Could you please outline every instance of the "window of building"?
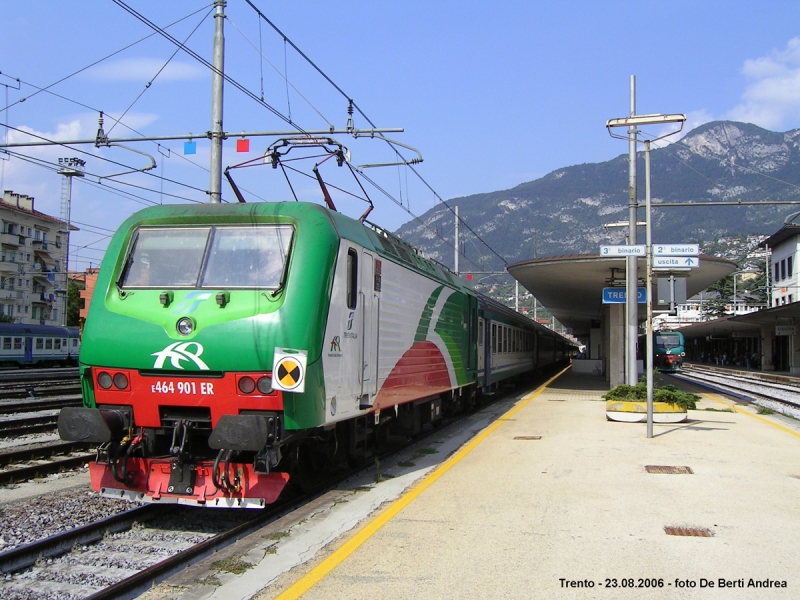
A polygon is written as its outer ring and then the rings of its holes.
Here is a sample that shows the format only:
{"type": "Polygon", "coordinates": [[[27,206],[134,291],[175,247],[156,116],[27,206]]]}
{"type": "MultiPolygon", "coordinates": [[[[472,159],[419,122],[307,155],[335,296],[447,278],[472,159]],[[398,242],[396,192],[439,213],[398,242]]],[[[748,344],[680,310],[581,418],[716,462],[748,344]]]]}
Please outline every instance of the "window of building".
{"type": "Polygon", "coordinates": [[[774,281],[779,281],[780,279],[779,274],[780,276],[780,270],[779,263],[775,263],[774,266],[774,281]]]}
{"type": "Polygon", "coordinates": [[[780,268],[781,280],[786,279],[786,264],[785,259],[780,261],[780,268]]]}
{"type": "Polygon", "coordinates": [[[794,257],[790,256],[786,258],[787,270],[787,277],[791,278],[792,276],[793,264],[793,258],[794,257]]]}

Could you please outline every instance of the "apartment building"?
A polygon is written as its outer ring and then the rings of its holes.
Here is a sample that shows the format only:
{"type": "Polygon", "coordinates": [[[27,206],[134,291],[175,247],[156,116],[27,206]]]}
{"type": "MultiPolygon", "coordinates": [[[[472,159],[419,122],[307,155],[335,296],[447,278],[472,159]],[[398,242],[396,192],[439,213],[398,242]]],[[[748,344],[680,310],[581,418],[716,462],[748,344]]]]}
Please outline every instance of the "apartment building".
{"type": "Polygon", "coordinates": [[[66,317],[67,257],[69,230],[78,230],[61,220],[35,210],[33,197],[4,190],[0,203],[0,218],[2,225],[0,232],[0,313],[18,323],[49,325],[64,325],[66,317]]]}
{"type": "Polygon", "coordinates": [[[800,226],[791,222],[786,222],[780,230],[762,242],[760,246],[771,251],[771,306],[775,307],[795,302],[800,300],[798,285],[799,280],[796,266],[800,257],[800,226]]]}

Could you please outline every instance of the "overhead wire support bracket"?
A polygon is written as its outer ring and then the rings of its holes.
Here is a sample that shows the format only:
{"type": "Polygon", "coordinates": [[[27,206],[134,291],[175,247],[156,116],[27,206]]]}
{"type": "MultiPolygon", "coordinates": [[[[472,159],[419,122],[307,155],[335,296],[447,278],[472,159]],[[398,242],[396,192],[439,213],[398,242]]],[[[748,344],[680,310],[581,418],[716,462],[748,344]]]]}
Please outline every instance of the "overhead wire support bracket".
{"type": "Polygon", "coordinates": [[[103,113],[101,110],[98,120],[98,129],[94,143],[95,147],[109,147],[113,146],[122,148],[129,151],[145,156],[150,159],[151,164],[140,169],[135,169],[115,174],[102,176],[98,178],[98,183],[102,180],[123,175],[140,172],[145,172],[156,168],[157,165],[154,157],[144,152],[116,142],[111,142],[105,134],[103,126],[104,124],[103,113]]]}
{"type": "Polygon", "coordinates": [[[424,160],[419,150],[411,146],[386,137],[382,135],[375,135],[376,129],[371,132],[366,132],[358,130],[353,130],[351,134],[355,138],[361,138],[365,137],[376,138],[386,141],[390,144],[397,145],[417,153],[417,157],[407,161],[405,160],[397,162],[369,164],[359,165],[355,167],[358,171],[365,168],[370,168],[392,166],[402,166],[415,165],[420,163],[424,160]]]}
{"type": "MultiPolygon", "coordinates": [[[[78,139],[72,140],[50,141],[15,142],[6,144],[0,143],[0,148],[47,146],[62,146],[69,145],[90,144],[99,146],[114,143],[146,141],[166,141],[187,140],[199,138],[197,134],[176,134],[178,135],[123,137],[118,138],[96,137],[92,139],[78,139]]],[[[349,131],[345,129],[305,131],[302,136],[354,135],[356,137],[377,137],[381,139],[387,139],[380,135],[375,134],[388,133],[403,133],[405,128],[388,128],[386,129],[370,129],[349,131]]],[[[255,132],[223,132],[222,136],[247,137],[283,137],[296,136],[298,131],[257,131],[255,132]]],[[[391,142],[403,146],[399,142],[391,142]]]]}

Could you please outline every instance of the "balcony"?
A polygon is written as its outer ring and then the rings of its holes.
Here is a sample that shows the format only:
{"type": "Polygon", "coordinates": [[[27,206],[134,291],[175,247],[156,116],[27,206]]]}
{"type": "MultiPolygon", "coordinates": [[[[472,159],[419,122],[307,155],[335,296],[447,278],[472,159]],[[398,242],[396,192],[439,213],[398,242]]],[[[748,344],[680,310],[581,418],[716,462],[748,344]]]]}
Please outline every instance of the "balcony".
{"type": "Polygon", "coordinates": [[[22,297],[22,291],[18,290],[14,290],[0,289],[0,301],[5,301],[18,302],[22,297]]]}
{"type": "Polygon", "coordinates": [[[20,263],[13,262],[7,261],[0,261],[0,273],[7,275],[8,274],[19,274],[20,270],[20,263]]]}
{"type": "Polygon", "coordinates": [[[20,237],[18,234],[6,233],[0,233],[0,244],[16,247],[20,246],[20,237]]]}

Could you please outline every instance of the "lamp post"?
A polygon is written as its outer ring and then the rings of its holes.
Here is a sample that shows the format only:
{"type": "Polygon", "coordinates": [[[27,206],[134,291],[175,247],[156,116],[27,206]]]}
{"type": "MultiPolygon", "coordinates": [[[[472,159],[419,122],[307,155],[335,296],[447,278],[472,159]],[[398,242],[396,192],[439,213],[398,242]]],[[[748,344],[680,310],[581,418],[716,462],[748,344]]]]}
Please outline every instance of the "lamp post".
{"type": "Polygon", "coordinates": [[[652,262],[652,237],[650,157],[651,143],[681,131],[686,120],[686,116],[682,114],[649,114],[609,120],[606,125],[610,135],[616,138],[630,140],[634,138],[616,134],[611,130],[615,127],[627,127],[637,132],[636,127],[640,125],[647,125],[677,123],[681,124],[680,129],[643,141],[645,152],[646,222],[646,362],[647,392],[647,438],[653,438],[653,359],[652,262]]]}

